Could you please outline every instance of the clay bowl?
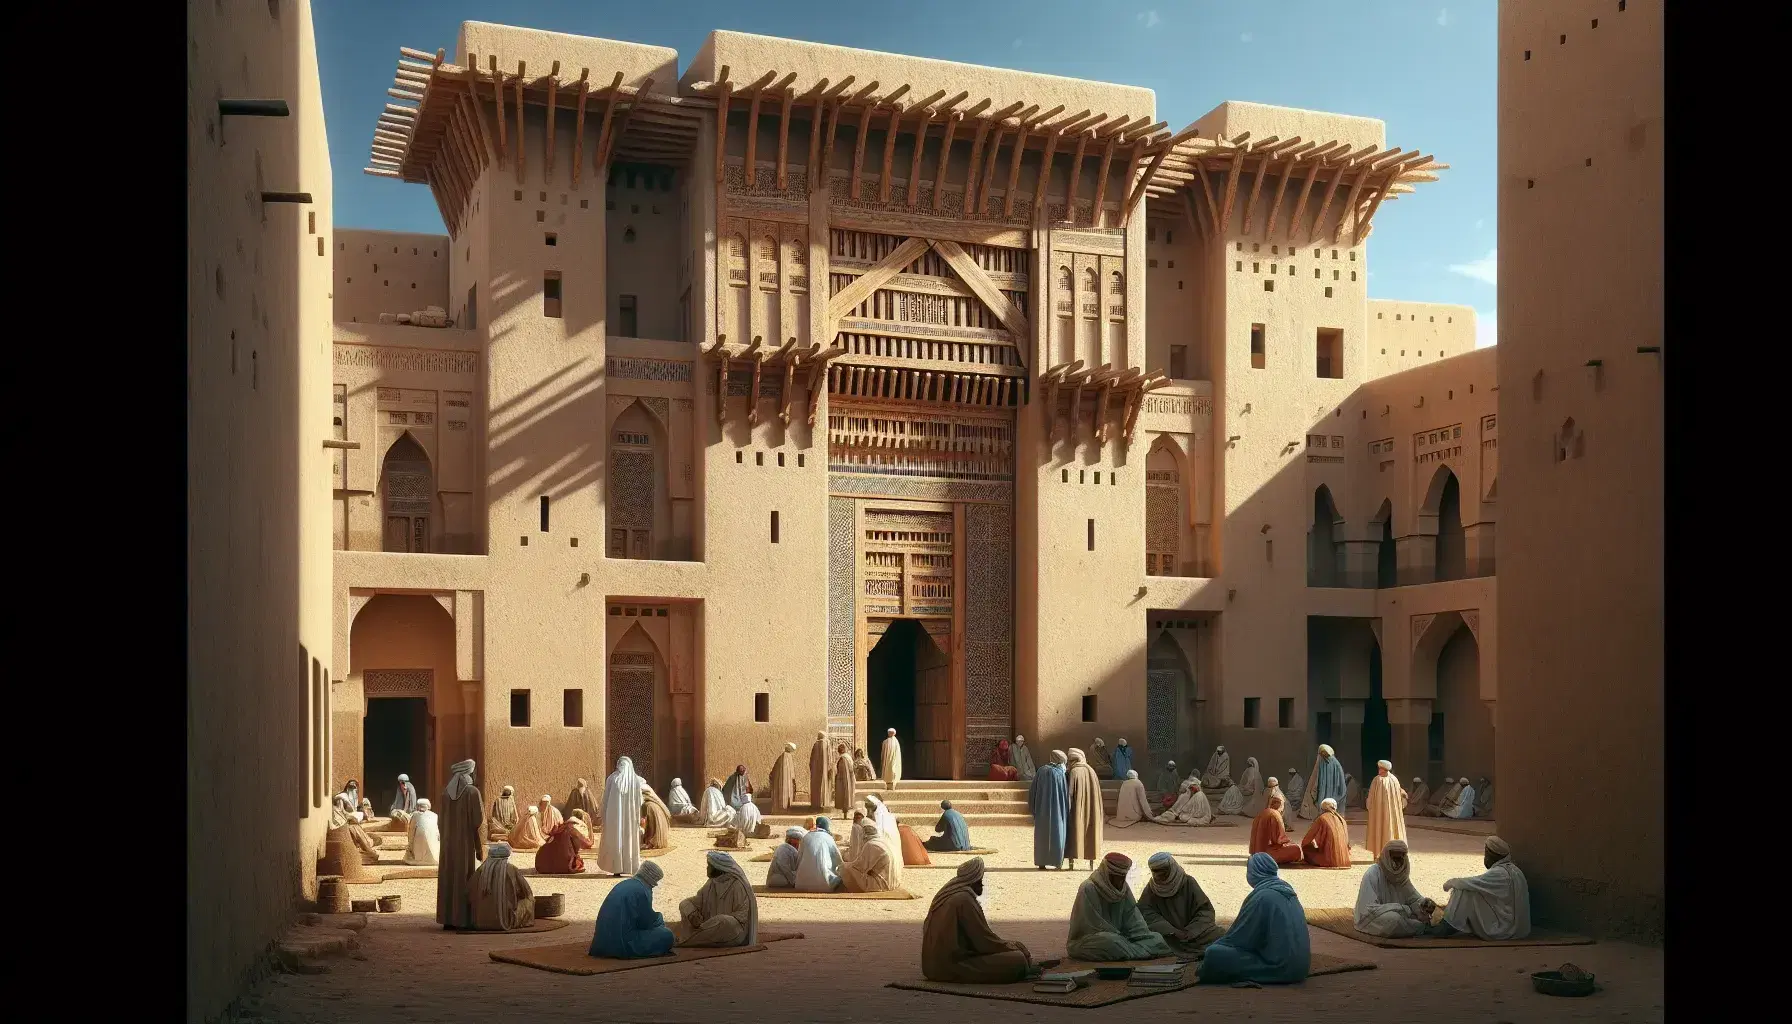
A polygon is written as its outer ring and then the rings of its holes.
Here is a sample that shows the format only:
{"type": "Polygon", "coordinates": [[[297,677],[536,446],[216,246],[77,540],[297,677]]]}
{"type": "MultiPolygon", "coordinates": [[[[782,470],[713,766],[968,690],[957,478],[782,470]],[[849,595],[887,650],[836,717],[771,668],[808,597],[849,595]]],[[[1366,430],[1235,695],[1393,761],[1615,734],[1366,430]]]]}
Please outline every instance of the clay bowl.
{"type": "Polygon", "coordinates": [[[1531,976],[1534,989],[1541,994],[1563,997],[1583,997],[1591,994],[1595,991],[1594,975],[1587,973],[1584,978],[1572,980],[1565,978],[1560,971],[1553,971],[1534,972],[1531,976]]]}
{"type": "Polygon", "coordinates": [[[544,919],[559,918],[565,911],[565,895],[558,893],[552,894],[539,894],[534,897],[535,903],[535,917],[544,919]]]}

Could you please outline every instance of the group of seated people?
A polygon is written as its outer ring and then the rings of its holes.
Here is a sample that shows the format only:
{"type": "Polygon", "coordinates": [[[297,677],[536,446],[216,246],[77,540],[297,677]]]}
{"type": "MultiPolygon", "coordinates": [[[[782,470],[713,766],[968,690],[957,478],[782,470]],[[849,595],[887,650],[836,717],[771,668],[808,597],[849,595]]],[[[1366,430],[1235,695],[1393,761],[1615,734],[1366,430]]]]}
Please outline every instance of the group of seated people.
{"type": "Polygon", "coordinates": [[[663,869],[653,861],[645,862],[633,877],[625,879],[611,889],[600,908],[588,954],[596,958],[635,959],[669,955],[675,947],[722,947],[752,945],[758,941],[757,897],[742,868],[729,854],[714,850],[707,852],[707,879],[693,896],[680,902],[680,920],[668,927],[663,916],[652,909],[652,890],[664,878],[663,869]]]}
{"type": "Polygon", "coordinates": [[[1336,801],[1330,798],[1321,801],[1319,814],[1298,844],[1292,840],[1287,832],[1282,799],[1279,795],[1272,795],[1265,810],[1253,819],[1248,848],[1251,854],[1263,853],[1279,865],[1302,863],[1313,867],[1336,868],[1348,867],[1350,863],[1350,847],[1347,824],[1338,810],[1336,801]]]}
{"type": "Polygon", "coordinates": [[[1466,778],[1445,777],[1443,784],[1433,792],[1421,778],[1415,777],[1404,810],[1407,815],[1460,819],[1493,817],[1493,783],[1484,776],[1471,786],[1466,778]]]}
{"type": "Polygon", "coordinates": [[[1450,896],[1438,920],[1439,903],[1420,894],[1410,880],[1411,858],[1407,842],[1391,839],[1362,879],[1354,909],[1354,928],[1367,935],[1390,938],[1426,937],[1449,938],[1468,936],[1485,940],[1501,941],[1526,938],[1531,930],[1528,882],[1511,858],[1510,844],[1493,835],[1484,843],[1484,874],[1447,880],[1442,887],[1450,896]]]}

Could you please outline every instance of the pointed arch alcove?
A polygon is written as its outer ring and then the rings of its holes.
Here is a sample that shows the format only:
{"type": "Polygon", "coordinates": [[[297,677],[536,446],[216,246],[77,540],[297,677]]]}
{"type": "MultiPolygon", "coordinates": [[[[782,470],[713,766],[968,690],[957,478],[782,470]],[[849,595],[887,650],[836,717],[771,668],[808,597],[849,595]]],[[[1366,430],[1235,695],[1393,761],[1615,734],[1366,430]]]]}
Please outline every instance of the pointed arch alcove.
{"type": "Polygon", "coordinates": [[[610,424],[605,499],[606,557],[621,559],[667,559],[689,554],[681,551],[674,535],[668,473],[668,432],[665,421],[647,404],[653,399],[633,399],[616,412],[610,424]]]}
{"type": "Polygon", "coordinates": [[[382,550],[389,552],[429,552],[434,546],[435,524],[439,522],[433,470],[428,453],[408,430],[395,439],[384,455],[379,484],[383,517],[382,550]]]}

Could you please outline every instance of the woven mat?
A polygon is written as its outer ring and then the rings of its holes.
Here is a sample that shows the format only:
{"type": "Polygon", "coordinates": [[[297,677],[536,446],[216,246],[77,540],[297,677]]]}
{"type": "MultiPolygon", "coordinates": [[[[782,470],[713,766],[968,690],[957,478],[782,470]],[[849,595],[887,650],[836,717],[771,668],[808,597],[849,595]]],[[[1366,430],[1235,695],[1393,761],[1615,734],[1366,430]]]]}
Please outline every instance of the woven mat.
{"type": "MultiPolygon", "coordinates": [[[[958,851],[928,851],[930,855],[937,856],[974,857],[978,856],[987,857],[1000,852],[994,848],[973,848],[968,850],[958,851]]],[[[905,869],[924,869],[931,868],[956,870],[965,861],[957,861],[948,863],[932,863],[920,865],[913,865],[905,864],[905,869]]]]}
{"type": "Polygon", "coordinates": [[[675,948],[669,956],[633,959],[616,959],[592,957],[588,953],[590,942],[583,942],[490,952],[489,956],[494,961],[570,975],[585,976],[667,965],[723,956],[764,951],[767,943],[802,938],[802,932],[780,932],[760,931],[760,943],[749,946],[709,948],[675,948]]]}
{"type": "Polygon", "coordinates": [[[640,851],[640,856],[644,859],[656,858],[662,856],[675,850],[677,846],[667,846],[667,847],[652,849],[644,849],[640,851]]]}
{"type": "MultiPolygon", "coordinates": [[[[893,982],[887,987],[988,999],[1077,1008],[1091,1008],[1188,989],[1198,983],[1198,964],[1185,967],[1183,984],[1171,987],[1147,989],[1130,987],[1127,982],[1096,979],[1088,986],[1065,994],[1044,993],[1033,990],[1031,981],[999,985],[988,985],[936,982],[920,979],[893,982]]],[[[1309,977],[1375,969],[1374,963],[1312,953],[1309,977]]],[[[1069,971],[1094,967],[1099,965],[1067,960],[1052,970],[1069,971]]],[[[1173,963],[1169,957],[1114,966],[1139,966],[1143,963],[1173,963]]]]}
{"type": "Polygon", "coordinates": [[[756,884],[753,888],[754,893],[762,897],[813,899],[899,900],[911,900],[919,898],[914,894],[904,889],[865,893],[840,891],[830,892],[807,892],[790,889],[770,888],[756,884]]]}
{"type": "Polygon", "coordinates": [[[1455,819],[1409,816],[1405,822],[1408,828],[1484,837],[1495,835],[1495,822],[1491,819],[1455,819]]]}
{"type": "Polygon", "coordinates": [[[1354,910],[1350,908],[1310,908],[1305,912],[1308,925],[1366,944],[1383,948],[1430,949],[1573,945],[1594,944],[1595,940],[1590,937],[1535,927],[1526,938],[1510,940],[1485,940],[1471,937],[1453,938],[1422,937],[1400,938],[1387,938],[1365,935],[1354,928],[1354,910]]]}
{"type": "Polygon", "coordinates": [[[1222,821],[1217,819],[1202,825],[1196,825],[1184,823],[1169,823],[1152,821],[1151,824],[1156,824],[1163,827],[1182,828],[1209,827],[1238,827],[1241,823],[1237,821],[1222,821]]]}
{"type": "Polygon", "coordinates": [[[344,884],[353,885],[378,884],[395,880],[418,879],[434,879],[438,877],[438,866],[404,866],[400,863],[395,867],[388,867],[384,864],[367,866],[368,870],[373,873],[371,877],[350,879],[344,879],[344,884]]]}
{"type": "Polygon", "coordinates": [[[434,920],[433,913],[429,918],[413,919],[395,926],[411,931],[426,931],[439,934],[496,936],[548,932],[568,927],[569,922],[563,918],[545,919],[536,917],[529,926],[505,932],[489,930],[459,929],[445,929],[434,920]]]}

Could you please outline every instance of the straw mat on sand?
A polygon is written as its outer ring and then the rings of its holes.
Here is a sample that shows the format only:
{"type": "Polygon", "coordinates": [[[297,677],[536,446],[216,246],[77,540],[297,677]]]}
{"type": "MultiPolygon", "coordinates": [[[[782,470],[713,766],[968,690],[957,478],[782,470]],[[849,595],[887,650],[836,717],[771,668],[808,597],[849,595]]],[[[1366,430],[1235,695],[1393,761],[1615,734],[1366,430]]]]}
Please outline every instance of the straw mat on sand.
{"type": "Polygon", "coordinates": [[[1403,938],[1387,938],[1365,935],[1354,928],[1354,912],[1352,908],[1310,908],[1305,912],[1308,925],[1364,943],[1384,948],[1441,949],[1466,948],[1570,945],[1593,944],[1595,940],[1589,937],[1537,927],[1524,939],[1504,940],[1484,940],[1470,937],[1458,938],[1419,937],[1403,938]]]}
{"type": "Polygon", "coordinates": [[[571,975],[586,976],[680,963],[709,958],[764,951],[766,943],[803,938],[802,932],[783,932],[761,931],[759,935],[760,943],[748,946],[710,948],[675,948],[668,956],[634,959],[617,959],[592,957],[588,953],[590,942],[583,942],[489,952],[493,961],[571,975]]]}
{"type": "Polygon", "coordinates": [[[861,893],[840,891],[828,892],[807,892],[791,889],[771,888],[761,885],[754,885],[753,890],[756,895],[763,897],[819,899],[894,900],[913,900],[919,897],[905,889],[861,893]]]}
{"type": "MultiPolygon", "coordinates": [[[[1078,1008],[1093,1008],[1185,989],[1197,984],[1198,965],[1192,964],[1185,968],[1183,985],[1158,989],[1131,988],[1124,980],[1115,981],[1096,979],[1089,986],[1064,994],[1035,992],[1031,981],[997,985],[936,982],[920,979],[893,982],[887,987],[989,999],[1078,1008]]],[[[1316,953],[1311,955],[1311,976],[1375,969],[1376,964],[1316,953]]],[[[1103,966],[1139,966],[1143,963],[1171,963],[1173,958],[1161,958],[1156,960],[1109,965],[1067,960],[1053,968],[1053,972],[1070,971],[1103,966]]]]}

